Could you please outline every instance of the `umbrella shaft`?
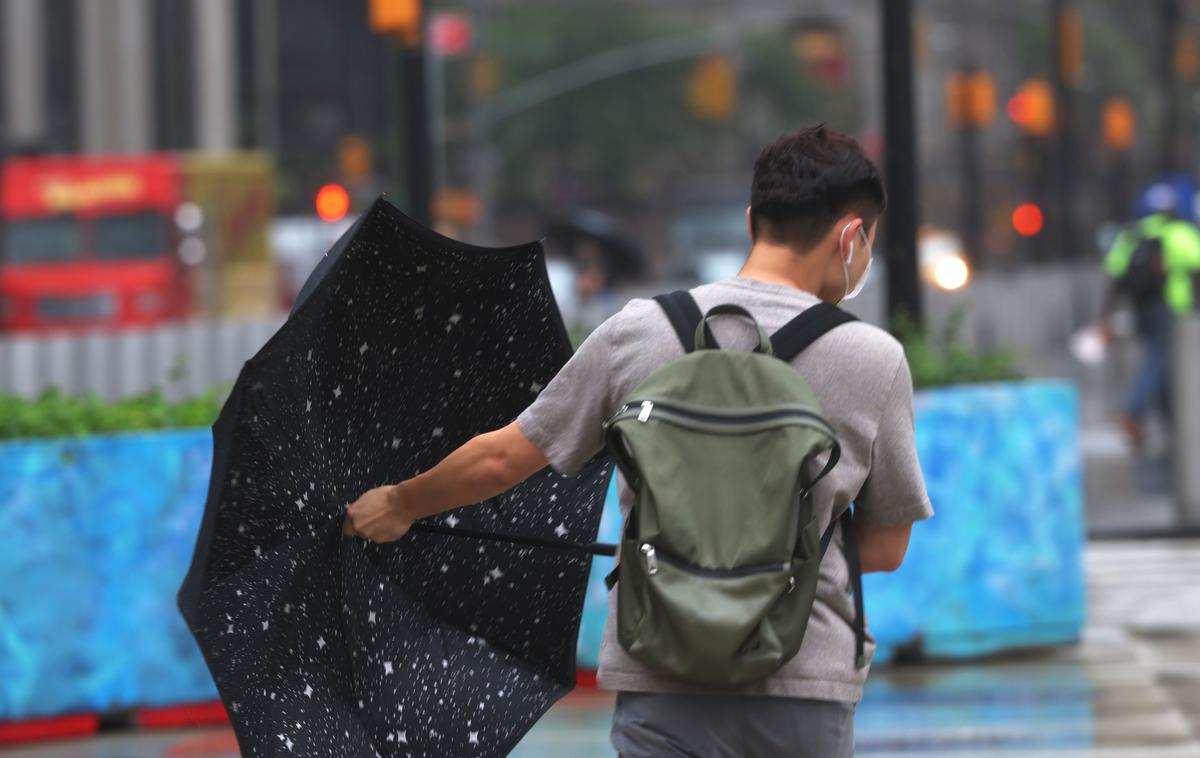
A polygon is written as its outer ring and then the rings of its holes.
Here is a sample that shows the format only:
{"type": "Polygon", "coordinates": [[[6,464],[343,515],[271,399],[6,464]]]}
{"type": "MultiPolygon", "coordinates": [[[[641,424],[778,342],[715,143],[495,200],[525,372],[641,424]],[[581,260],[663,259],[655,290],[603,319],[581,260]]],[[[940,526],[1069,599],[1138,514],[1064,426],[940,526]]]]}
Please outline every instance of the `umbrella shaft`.
{"type": "Polygon", "coordinates": [[[604,543],[577,543],[566,541],[480,531],[448,527],[431,524],[415,523],[411,530],[448,536],[475,538],[539,547],[584,552],[597,556],[615,556],[617,545],[604,543]]]}

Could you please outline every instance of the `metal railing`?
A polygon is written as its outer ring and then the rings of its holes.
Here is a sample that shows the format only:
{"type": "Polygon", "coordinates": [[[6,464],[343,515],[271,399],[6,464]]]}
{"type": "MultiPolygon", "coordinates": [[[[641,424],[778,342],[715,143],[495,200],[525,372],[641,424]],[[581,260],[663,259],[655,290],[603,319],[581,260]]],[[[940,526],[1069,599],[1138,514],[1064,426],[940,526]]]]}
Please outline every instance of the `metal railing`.
{"type": "Polygon", "coordinates": [[[240,321],[197,321],[148,329],[85,334],[41,335],[0,335],[0,391],[31,397],[52,386],[71,394],[93,392],[110,399],[133,396],[158,388],[171,400],[193,395],[220,383],[234,380],[242,365],[270,338],[283,322],[283,316],[262,320],[240,321]]]}
{"type": "MultiPolygon", "coordinates": [[[[0,335],[0,390],[31,396],[52,385],[72,393],[92,391],[113,399],[160,387],[170,396],[186,395],[235,378],[239,368],[284,321],[282,316],[262,321],[210,321],[186,323],[149,330],[78,336],[45,337],[0,335]]],[[[1001,347],[1012,349],[1035,369],[1049,359],[1065,355],[1070,333],[1098,317],[1105,281],[1100,270],[1065,266],[1030,269],[1011,273],[985,273],[960,292],[927,291],[925,307],[930,325],[937,331],[957,308],[964,310],[961,338],[969,345],[986,350],[1001,347]]],[[[875,282],[851,308],[867,321],[882,323],[884,307],[882,282],[875,282]]],[[[662,290],[646,284],[647,292],[629,293],[640,296],[662,290]]]]}

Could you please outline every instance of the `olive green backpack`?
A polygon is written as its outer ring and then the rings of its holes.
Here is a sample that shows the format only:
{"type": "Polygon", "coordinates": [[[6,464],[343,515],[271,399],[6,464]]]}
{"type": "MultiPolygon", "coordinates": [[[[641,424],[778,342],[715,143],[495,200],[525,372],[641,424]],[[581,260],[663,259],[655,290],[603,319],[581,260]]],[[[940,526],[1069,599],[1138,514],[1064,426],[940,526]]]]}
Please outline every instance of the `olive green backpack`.
{"type": "Polygon", "coordinates": [[[746,310],[733,304],[714,307],[703,317],[691,296],[683,291],[657,297],[685,348],[686,355],[657,369],[633,391],[621,410],[605,423],[608,448],[635,495],[619,546],[620,562],[607,581],[618,590],[618,640],[630,655],[653,670],[706,686],[737,686],[770,676],[799,651],[814,600],[820,562],[839,522],[854,584],[856,605],[857,665],[864,666],[861,574],[849,510],[821,533],[812,497],[812,487],[837,464],[841,448],[810,387],[788,362],[824,333],[855,318],[828,304],[812,306],[770,338],[746,310]],[[759,347],[753,352],[721,351],[708,328],[709,318],[732,314],[749,320],[758,331],[759,347]],[[814,475],[813,459],[829,451],[827,464],[814,475]]]}

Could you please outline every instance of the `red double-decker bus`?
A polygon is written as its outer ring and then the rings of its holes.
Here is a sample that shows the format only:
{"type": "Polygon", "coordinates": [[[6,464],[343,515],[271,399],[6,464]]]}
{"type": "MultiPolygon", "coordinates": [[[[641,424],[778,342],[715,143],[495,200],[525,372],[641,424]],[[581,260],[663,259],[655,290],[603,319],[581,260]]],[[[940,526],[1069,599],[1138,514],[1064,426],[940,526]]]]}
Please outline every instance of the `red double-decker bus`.
{"type": "Polygon", "coordinates": [[[3,237],[0,241],[0,330],[24,331],[99,325],[148,325],[183,317],[193,306],[187,268],[177,255],[178,235],[173,216],[181,201],[178,161],[168,155],[127,157],[15,158],[0,166],[0,191],[3,237]]]}
{"type": "Polygon", "coordinates": [[[257,153],[197,154],[117,156],[14,157],[0,166],[0,331],[42,331],[96,327],[150,326],[196,314],[252,315],[278,307],[273,265],[266,244],[267,227],[274,212],[274,174],[269,157],[257,153]]]}

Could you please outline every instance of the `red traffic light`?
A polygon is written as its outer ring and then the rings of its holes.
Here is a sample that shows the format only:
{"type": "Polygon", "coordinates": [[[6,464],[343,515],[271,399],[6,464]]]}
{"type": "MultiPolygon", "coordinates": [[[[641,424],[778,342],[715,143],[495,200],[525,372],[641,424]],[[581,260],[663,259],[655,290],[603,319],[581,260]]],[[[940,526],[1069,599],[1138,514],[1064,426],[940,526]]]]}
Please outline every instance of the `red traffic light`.
{"type": "Polygon", "coordinates": [[[1018,92],[1009,99],[1006,110],[1011,120],[1018,125],[1025,125],[1030,119],[1029,115],[1031,110],[1030,98],[1028,94],[1023,92],[1018,92]]]}
{"type": "Polygon", "coordinates": [[[1023,203],[1015,208],[1012,215],[1012,226],[1019,235],[1027,237],[1034,237],[1042,231],[1044,220],[1041,208],[1036,203],[1023,203]]]}
{"type": "Polygon", "coordinates": [[[1038,137],[1046,137],[1053,133],[1056,121],[1054,93],[1049,83],[1038,79],[1031,79],[1022,84],[1020,88],[1008,101],[1006,110],[1013,122],[1026,133],[1038,137]]]}
{"type": "Polygon", "coordinates": [[[323,220],[331,223],[339,221],[348,213],[350,205],[350,198],[345,188],[337,184],[328,184],[321,187],[316,195],[315,204],[317,214],[323,220]]]}

